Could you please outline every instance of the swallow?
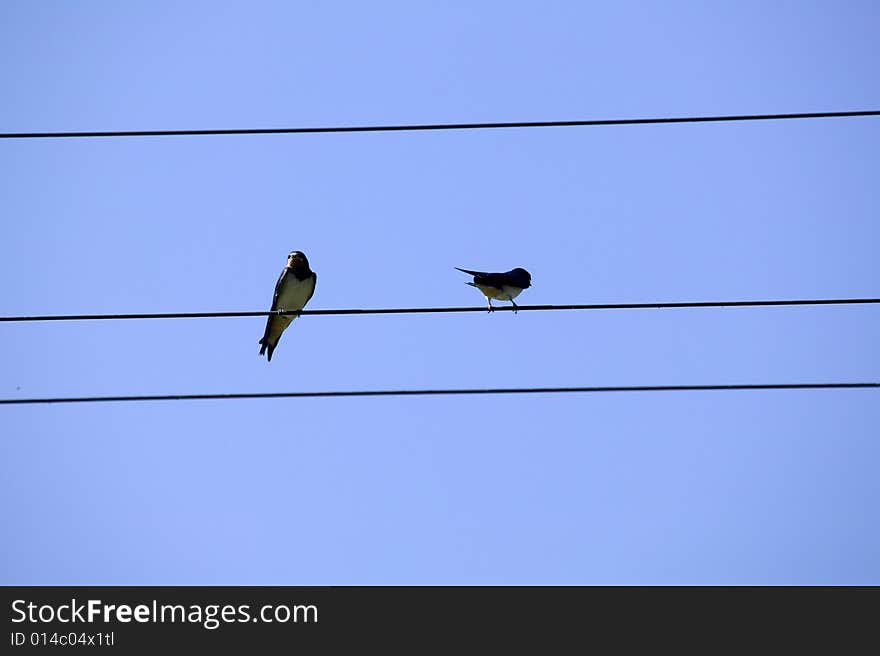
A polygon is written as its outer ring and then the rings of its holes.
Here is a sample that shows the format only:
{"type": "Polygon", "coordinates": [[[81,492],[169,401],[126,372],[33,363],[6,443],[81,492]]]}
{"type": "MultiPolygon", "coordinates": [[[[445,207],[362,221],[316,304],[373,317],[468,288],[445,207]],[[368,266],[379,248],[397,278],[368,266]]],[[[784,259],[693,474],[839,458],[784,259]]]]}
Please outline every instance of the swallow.
{"type": "MultiPolygon", "coordinates": [[[[302,310],[314,294],[317,277],[316,273],[310,270],[309,263],[304,253],[297,251],[289,253],[286,266],[281,273],[276,284],[272,303],[271,312],[302,310]]],[[[271,361],[272,355],[284,331],[298,315],[270,315],[267,319],[264,335],[259,342],[261,346],[260,355],[267,354],[267,361],[271,361]]]]}
{"type": "Polygon", "coordinates": [[[465,283],[479,289],[488,299],[488,312],[495,311],[490,300],[509,300],[513,305],[513,311],[517,313],[517,306],[514,300],[523,290],[529,288],[531,284],[531,275],[524,269],[518,268],[502,273],[491,273],[467,270],[453,267],[462,272],[474,276],[473,282],[465,283]]]}

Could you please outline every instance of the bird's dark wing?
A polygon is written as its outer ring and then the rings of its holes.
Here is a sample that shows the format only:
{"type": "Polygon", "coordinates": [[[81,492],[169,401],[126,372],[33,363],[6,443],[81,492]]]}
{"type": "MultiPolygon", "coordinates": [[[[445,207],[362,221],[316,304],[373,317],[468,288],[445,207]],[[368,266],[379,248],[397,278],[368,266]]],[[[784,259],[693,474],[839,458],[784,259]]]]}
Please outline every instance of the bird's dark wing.
{"type": "Polygon", "coordinates": [[[274,311],[278,309],[277,305],[279,296],[285,277],[289,270],[285,267],[282,271],[276,283],[273,298],[272,304],[270,309],[274,311]]]}
{"type": "Polygon", "coordinates": [[[312,288],[310,293],[307,299],[306,298],[306,303],[310,300],[314,293],[316,287],[317,275],[313,270],[311,275],[312,281],[312,288]]]}
{"type": "MultiPolygon", "coordinates": [[[[260,352],[261,356],[268,346],[270,348],[269,359],[271,361],[271,353],[275,346],[269,346],[269,338],[273,322],[277,317],[270,315],[267,318],[263,337],[259,342],[263,347],[260,352]]],[[[282,271],[276,283],[273,299],[270,311],[274,311],[278,309],[278,298],[286,276],[289,270],[285,267],[282,271]]]]}
{"type": "Polygon", "coordinates": [[[489,275],[485,272],[475,271],[463,269],[458,267],[453,267],[456,269],[467,274],[474,276],[482,276],[489,275]]]}
{"type": "Polygon", "coordinates": [[[473,283],[467,283],[473,285],[481,285],[501,289],[502,285],[505,284],[504,279],[505,274],[467,270],[455,267],[458,270],[473,276],[473,283]]]}
{"type": "Polygon", "coordinates": [[[476,284],[501,289],[506,285],[518,287],[523,287],[519,284],[522,278],[515,276],[511,276],[507,273],[488,273],[480,276],[475,276],[474,280],[476,284]]]}
{"type": "Polygon", "coordinates": [[[516,287],[523,289],[530,287],[530,274],[522,269],[515,269],[504,273],[484,272],[467,270],[455,267],[458,270],[474,276],[474,280],[473,284],[501,289],[505,285],[516,287]]]}

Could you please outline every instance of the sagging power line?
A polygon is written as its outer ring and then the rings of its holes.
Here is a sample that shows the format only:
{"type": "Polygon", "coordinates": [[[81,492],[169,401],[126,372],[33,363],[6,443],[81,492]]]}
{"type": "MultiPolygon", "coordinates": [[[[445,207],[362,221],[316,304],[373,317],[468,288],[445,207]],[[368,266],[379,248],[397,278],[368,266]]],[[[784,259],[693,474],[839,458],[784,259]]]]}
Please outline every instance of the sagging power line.
{"type": "Polygon", "coordinates": [[[453,396],[476,395],[532,394],[610,393],[615,392],[651,392],[801,390],[880,388],[880,382],[859,382],[839,383],[742,384],[698,385],[662,385],[640,386],[488,388],[454,389],[372,390],[293,392],[198,394],[65,397],[24,398],[18,399],[12,398],[0,399],[2,405],[120,402],[218,400],[297,398],[417,396],[453,396]]]}
{"type": "Polygon", "coordinates": [[[0,133],[1,139],[76,138],[123,137],[251,135],[330,133],[385,132],[493,129],[637,125],[748,121],[786,120],[818,118],[843,118],[880,116],[880,110],[859,110],[854,111],[789,113],[767,114],[611,119],[528,121],[463,123],[344,126],[271,128],[199,129],[159,130],[76,131],[16,132],[0,133]]]}
{"type": "MultiPolygon", "coordinates": [[[[386,314],[421,314],[487,312],[486,306],[469,307],[428,307],[345,309],[319,309],[296,311],[233,311],[99,314],[41,315],[0,316],[0,322],[80,321],[85,320],[179,319],[284,316],[379,315],[386,314]]],[[[599,304],[537,305],[502,306],[493,308],[495,312],[514,311],[611,310],[640,309],[661,309],[790,306],[848,305],[857,304],[880,304],[880,298],[837,298],[833,299],[758,300],[718,301],[654,302],[599,304]]]]}

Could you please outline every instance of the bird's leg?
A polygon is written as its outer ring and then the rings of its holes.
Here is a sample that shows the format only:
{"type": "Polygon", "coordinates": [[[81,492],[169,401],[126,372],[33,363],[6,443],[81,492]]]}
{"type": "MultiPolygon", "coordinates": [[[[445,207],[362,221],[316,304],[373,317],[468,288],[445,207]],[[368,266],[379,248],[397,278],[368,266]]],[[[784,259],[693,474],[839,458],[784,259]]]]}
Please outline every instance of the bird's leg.
{"type": "Polygon", "coordinates": [[[518,307],[513,299],[510,299],[513,306],[513,312],[516,313],[518,312],[518,307]]]}
{"type": "Polygon", "coordinates": [[[494,308],[491,303],[491,298],[487,298],[488,304],[488,312],[490,312],[490,313],[494,311],[494,308]]]}

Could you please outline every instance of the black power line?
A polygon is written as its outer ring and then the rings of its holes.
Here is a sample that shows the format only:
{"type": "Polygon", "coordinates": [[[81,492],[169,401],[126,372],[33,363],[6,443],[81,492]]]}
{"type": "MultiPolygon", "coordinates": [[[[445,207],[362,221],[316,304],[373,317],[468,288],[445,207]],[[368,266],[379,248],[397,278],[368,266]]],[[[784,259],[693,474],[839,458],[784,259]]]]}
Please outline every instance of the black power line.
{"type": "Polygon", "coordinates": [[[452,396],[475,395],[590,393],[607,392],[655,392],[700,391],[767,390],[850,389],[863,388],[880,388],[880,382],[862,382],[858,383],[808,383],[772,384],[689,385],[625,386],[587,387],[544,387],[510,388],[385,390],[244,393],[153,395],[70,397],[23,398],[0,399],[0,404],[9,405],[71,403],[216,400],[292,398],[411,396],[452,396]]]}
{"type": "MultiPolygon", "coordinates": [[[[472,307],[377,308],[369,309],[322,309],[295,311],[250,311],[108,314],[50,315],[18,316],[0,316],[0,322],[68,321],[87,320],[170,319],[278,316],[376,315],[385,314],[419,314],[487,312],[486,306],[472,307]]],[[[545,305],[495,306],[494,311],[539,311],[687,308],[788,306],[842,305],[847,304],[880,304],[880,298],[761,300],[686,302],[659,302],[637,303],[545,305]]]]}
{"type": "Polygon", "coordinates": [[[532,121],[464,123],[308,127],[176,130],[77,131],[57,132],[18,132],[0,133],[0,138],[11,139],[119,137],[239,135],[375,132],[456,130],[555,127],[601,126],[721,122],[746,121],[863,117],[880,115],[880,109],[857,111],[705,116],[650,118],[581,120],[559,121],[532,121]]]}

